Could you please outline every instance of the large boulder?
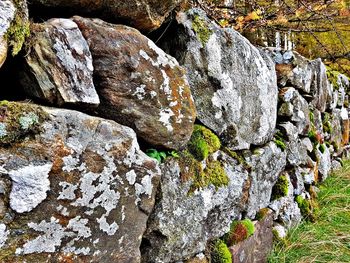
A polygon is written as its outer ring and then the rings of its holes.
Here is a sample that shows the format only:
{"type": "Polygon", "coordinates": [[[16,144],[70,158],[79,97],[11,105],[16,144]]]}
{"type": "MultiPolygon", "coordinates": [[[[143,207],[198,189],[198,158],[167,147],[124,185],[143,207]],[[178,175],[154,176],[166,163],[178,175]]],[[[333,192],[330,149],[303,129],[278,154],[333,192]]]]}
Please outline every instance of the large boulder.
{"type": "Polygon", "coordinates": [[[133,128],[140,137],[151,144],[168,148],[178,149],[184,146],[191,136],[196,113],[185,71],[174,58],[166,54],[151,41],[136,30],[126,26],[109,24],[98,19],[87,19],[79,17],[72,18],[78,25],[84,36],[87,40],[93,57],[94,75],[98,92],[101,100],[101,104],[98,110],[101,115],[133,128]]]}
{"type": "Polygon", "coordinates": [[[0,67],[2,66],[6,59],[8,50],[8,44],[6,38],[5,40],[5,35],[9,29],[12,21],[14,19],[16,10],[15,6],[11,0],[4,0],[0,2],[0,67]]]}
{"type": "MultiPolygon", "coordinates": [[[[212,185],[191,191],[192,180],[184,181],[183,176],[184,170],[181,170],[182,165],[179,165],[178,161],[172,160],[164,164],[162,168],[162,177],[158,202],[152,215],[148,223],[148,229],[145,237],[143,259],[144,262],[175,262],[190,258],[201,252],[205,252],[207,241],[221,236],[227,232],[232,219],[240,217],[240,214],[248,197],[249,183],[248,172],[236,160],[221,152],[213,154],[210,158],[218,159],[222,163],[229,180],[228,185],[216,188],[212,185]]],[[[216,176],[215,172],[208,176],[216,176]]],[[[191,167],[185,167],[184,169],[191,169],[191,167]]]]}
{"type": "Polygon", "coordinates": [[[92,57],[87,42],[83,37],[76,23],[68,19],[52,19],[42,24],[36,24],[32,26],[33,43],[30,43],[30,51],[25,58],[26,62],[26,70],[21,80],[22,84],[29,96],[36,98],[49,103],[59,105],[68,104],[78,106],[99,106],[99,98],[96,92],[93,82],[93,72],[92,57]]]}
{"type": "Polygon", "coordinates": [[[67,14],[74,14],[87,15],[104,19],[110,21],[121,21],[138,29],[144,31],[151,31],[156,29],[161,26],[164,20],[175,7],[184,2],[184,0],[167,0],[163,1],[151,0],[132,0],[124,1],[112,0],[102,1],[80,0],[34,0],[30,3],[34,4],[33,11],[38,12],[44,7],[62,10],[67,14]]]}
{"type": "Polygon", "coordinates": [[[267,207],[270,202],[273,187],[277,180],[281,172],[285,169],[286,161],[286,152],[281,150],[275,143],[271,142],[262,148],[257,149],[253,152],[247,152],[245,156],[248,164],[252,167],[250,175],[251,181],[249,193],[249,197],[246,209],[247,211],[247,217],[254,218],[255,214],[261,209],[267,207]]]}
{"type": "Polygon", "coordinates": [[[2,103],[1,108],[6,110],[6,115],[1,119],[0,142],[8,146],[0,148],[0,184],[2,194],[0,198],[5,207],[0,220],[1,262],[45,262],[49,258],[61,259],[65,262],[140,262],[140,245],[142,236],[146,228],[146,222],[154,204],[155,194],[160,175],[156,162],[140,151],[135,134],[130,128],[122,126],[114,122],[90,116],[74,111],[40,107],[32,105],[15,103],[2,103]]]}
{"type": "Polygon", "coordinates": [[[258,145],[264,144],[272,137],[276,123],[277,101],[277,92],[276,75],[273,62],[268,56],[250,44],[248,40],[232,29],[222,29],[207,18],[204,12],[198,9],[192,9],[185,13],[179,13],[177,17],[177,24],[169,32],[178,38],[166,38],[161,45],[165,50],[177,58],[182,65],[187,69],[191,89],[198,112],[197,118],[204,124],[220,136],[224,144],[232,149],[248,149],[251,144],[258,145]]]}

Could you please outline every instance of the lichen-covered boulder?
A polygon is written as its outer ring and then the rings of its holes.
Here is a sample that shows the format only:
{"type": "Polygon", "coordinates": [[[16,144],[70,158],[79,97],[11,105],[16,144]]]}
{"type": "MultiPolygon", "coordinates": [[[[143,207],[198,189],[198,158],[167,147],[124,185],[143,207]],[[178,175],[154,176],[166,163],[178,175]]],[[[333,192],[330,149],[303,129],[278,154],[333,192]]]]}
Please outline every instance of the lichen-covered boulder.
{"type": "Polygon", "coordinates": [[[1,121],[0,141],[8,146],[0,148],[0,185],[2,189],[0,199],[5,206],[5,211],[1,211],[0,230],[0,262],[45,262],[50,258],[60,259],[65,262],[140,262],[140,239],[146,228],[146,222],[153,207],[155,194],[160,175],[156,162],[140,151],[135,134],[131,129],[111,121],[93,117],[74,111],[7,102],[1,105],[1,109],[7,108],[7,113],[1,121]],[[16,139],[9,143],[9,137],[16,139]],[[12,124],[17,130],[11,129],[12,124]]]}
{"type": "Polygon", "coordinates": [[[288,117],[291,121],[297,128],[299,134],[303,135],[307,135],[311,125],[310,120],[309,106],[307,102],[294,87],[286,87],[279,91],[279,96],[281,100],[281,105],[278,111],[279,116],[284,117],[288,117]]]}
{"type": "Polygon", "coordinates": [[[249,193],[249,197],[246,210],[247,210],[247,216],[254,219],[256,212],[262,208],[267,207],[270,202],[273,187],[277,180],[280,174],[284,170],[286,163],[286,152],[281,150],[275,143],[271,142],[262,148],[257,149],[253,152],[247,152],[245,156],[248,163],[252,169],[250,175],[251,181],[249,193]]]}
{"type": "Polygon", "coordinates": [[[272,137],[276,122],[277,100],[277,94],[276,75],[273,62],[268,56],[250,44],[248,40],[232,29],[222,29],[206,17],[204,12],[198,9],[192,9],[185,13],[179,13],[177,17],[177,25],[169,32],[178,38],[166,38],[161,45],[165,51],[176,57],[187,70],[191,89],[198,112],[197,118],[206,126],[220,136],[224,144],[232,149],[248,149],[250,144],[259,145],[265,144],[272,137]]]}
{"type": "MultiPolygon", "coordinates": [[[[228,231],[232,219],[241,217],[239,216],[248,198],[249,182],[248,172],[234,159],[222,152],[217,152],[210,157],[220,161],[223,165],[225,171],[229,180],[227,186],[216,187],[211,184],[206,187],[199,188],[191,191],[192,180],[185,180],[183,175],[187,170],[193,168],[185,166],[181,171],[182,165],[179,165],[178,161],[172,160],[164,164],[162,168],[162,178],[160,188],[159,199],[154,211],[148,222],[148,229],[144,239],[144,249],[142,258],[144,262],[170,262],[181,261],[192,257],[206,249],[207,241],[221,236],[228,231]]],[[[218,176],[214,173],[208,176],[218,176]]]]}
{"type": "Polygon", "coordinates": [[[136,30],[125,26],[109,24],[98,19],[87,19],[79,17],[72,18],[78,25],[84,36],[87,40],[93,57],[94,71],[94,76],[96,80],[96,86],[101,100],[101,104],[98,110],[101,115],[133,128],[140,137],[149,143],[158,146],[169,148],[178,149],[184,146],[191,136],[196,113],[185,71],[174,58],[166,54],[151,41],[136,30]]]}
{"type": "Polygon", "coordinates": [[[52,19],[42,24],[36,24],[32,26],[32,33],[34,42],[30,44],[30,51],[25,58],[26,64],[26,69],[22,77],[21,82],[29,96],[56,105],[68,104],[78,106],[85,106],[95,107],[99,105],[99,99],[93,83],[93,72],[92,57],[87,42],[83,37],[77,25],[72,21],[68,19],[52,19]]]}
{"type": "Polygon", "coordinates": [[[318,178],[320,181],[324,181],[328,176],[331,170],[332,166],[331,154],[329,149],[326,145],[322,145],[322,147],[317,147],[315,150],[315,152],[318,164],[318,178]]]}
{"type": "Polygon", "coordinates": [[[15,6],[11,0],[4,0],[0,2],[0,67],[2,66],[6,59],[8,50],[8,44],[6,38],[5,40],[5,35],[9,29],[12,21],[14,19],[16,10],[15,6]]]}
{"type": "MultiPolygon", "coordinates": [[[[185,1],[183,0],[165,0],[161,1],[149,0],[130,0],[126,1],[110,0],[99,1],[85,0],[34,0],[29,2],[35,5],[33,8],[35,12],[39,12],[39,14],[42,7],[47,7],[52,9],[57,8],[64,11],[68,14],[72,14],[87,15],[104,19],[108,21],[121,21],[138,29],[144,31],[151,31],[160,27],[165,19],[173,9],[185,1]]],[[[42,12],[48,11],[44,8],[42,12]]]]}

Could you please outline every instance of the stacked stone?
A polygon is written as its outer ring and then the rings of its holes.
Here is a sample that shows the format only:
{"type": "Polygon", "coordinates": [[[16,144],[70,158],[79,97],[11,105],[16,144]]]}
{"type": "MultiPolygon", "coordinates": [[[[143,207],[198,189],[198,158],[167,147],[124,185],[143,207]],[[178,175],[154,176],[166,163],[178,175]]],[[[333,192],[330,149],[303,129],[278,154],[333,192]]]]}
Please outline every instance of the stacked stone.
{"type": "MultiPolygon", "coordinates": [[[[202,10],[194,9],[179,13],[157,44],[130,25],[147,32],[158,28],[174,8],[183,1],[176,0],[154,3],[150,1],[103,2],[34,0],[33,5],[47,8],[60,6],[64,10],[93,14],[105,19],[125,21],[129,26],[112,24],[101,20],[75,16],[69,19],[53,19],[31,26],[31,34],[18,76],[28,98],[57,108],[45,107],[29,103],[0,101],[0,261],[53,262],[57,259],[61,262],[175,262],[190,260],[206,263],[213,240],[223,237],[229,230],[232,221],[247,218],[254,220],[256,231],[250,238],[230,247],[231,255],[240,262],[256,262],[264,258],[272,244],[272,227],[281,232],[297,224],[303,215],[311,218],[316,183],[325,180],[331,169],[337,167],[349,141],[348,99],[349,81],[345,76],[326,69],[320,60],[309,61],[294,52],[271,49],[260,50],[233,29],[223,29],[208,18],[202,10]],[[157,158],[164,163],[157,162],[142,152],[148,148],[164,150],[157,158]],[[166,152],[173,158],[166,158],[166,152]]],[[[10,43],[9,32],[18,7],[11,0],[5,0],[0,4],[0,67],[7,57],[1,53],[10,43]]],[[[21,7],[26,1],[15,1],[21,7]]]]}

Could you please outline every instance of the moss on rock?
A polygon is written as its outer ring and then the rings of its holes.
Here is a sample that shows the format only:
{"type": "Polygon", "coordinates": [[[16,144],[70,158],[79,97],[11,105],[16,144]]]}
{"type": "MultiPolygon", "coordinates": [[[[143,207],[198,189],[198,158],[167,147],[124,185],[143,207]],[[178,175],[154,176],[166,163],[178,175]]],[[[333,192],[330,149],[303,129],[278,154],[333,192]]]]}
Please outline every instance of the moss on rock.
{"type": "Polygon", "coordinates": [[[213,243],[211,250],[211,262],[214,263],[232,263],[232,256],[230,251],[224,241],[223,241],[219,239],[213,243]]]}
{"type": "Polygon", "coordinates": [[[226,234],[224,236],[224,240],[228,246],[231,246],[240,242],[246,239],[252,235],[253,235],[255,231],[255,227],[253,222],[249,219],[246,219],[238,221],[233,221],[230,226],[230,231],[226,234]]]}
{"type": "Polygon", "coordinates": [[[270,209],[266,207],[267,208],[264,208],[260,209],[256,215],[256,219],[259,221],[264,220],[268,214],[270,210],[270,209]]]}
{"type": "Polygon", "coordinates": [[[26,1],[24,0],[14,0],[13,2],[15,5],[16,9],[16,13],[14,18],[5,36],[8,41],[9,44],[12,48],[12,55],[14,56],[18,54],[21,50],[25,41],[30,35],[30,24],[28,20],[28,16],[27,12],[26,1]]]}
{"type": "Polygon", "coordinates": [[[211,131],[205,127],[200,125],[195,125],[194,128],[191,138],[188,144],[188,148],[191,153],[197,160],[201,161],[207,158],[209,154],[210,154],[220,149],[221,145],[219,138],[211,131]]]}
{"type": "Polygon", "coordinates": [[[197,15],[195,15],[192,22],[192,27],[195,32],[197,35],[203,46],[205,46],[209,39],[212,33],[213,32],[209,29],[207,24],[205,20],[199,16],[197,15]]]}
{"type": "Polygon", "coordinates": [[[26,136],[30,135],[35,134],[41,131],[41,124],[49,116],[40,108],[28,103],[19,103],[15,102],[1,101],[0,104],[0,145],[5,145],[13,143],[22,139],[26,136]]]}
{"type": "Polygon", "coordinates": [[[273,187],[272,192],[272,200],[275,200],[288,195],[289,182],[286,175],[281,175],[278,179],[276,183],[273,187]]]}

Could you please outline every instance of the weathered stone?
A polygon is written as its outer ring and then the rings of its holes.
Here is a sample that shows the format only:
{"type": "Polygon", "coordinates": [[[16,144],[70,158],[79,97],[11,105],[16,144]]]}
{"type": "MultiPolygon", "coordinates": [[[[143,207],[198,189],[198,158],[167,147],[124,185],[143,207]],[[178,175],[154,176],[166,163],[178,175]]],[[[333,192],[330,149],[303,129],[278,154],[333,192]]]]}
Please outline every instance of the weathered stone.
{"type": "Polygon", "coordinates": [[[204,12],[198,9],[192,9],[185,13],[179,13],[177,17],[178,24],[171,33],[177,35],[177,39],[171,37],[161,45],[165,51],[175,56],[187,70],[190,84],[198,112],[197,118],[205,125],[221,137],[224,144],[232,149],[248,149],[250,144],[262,145],[272,138],[276,122],[277,102],[277,93],[276,76],[271,58],[253,46],[237,32],[228,28],[222,29],[206,17],[204,12]]]}
{"type": "Polygon", "coordinates": [[[329,104],[331,103],[332,99],[332,93],[331,86],[328,80],[326,73],[326,68],[321,59],[318,59],[311,61],[311,65],[313,72],[313,78],[311,88],[311,93],[313,98],[311,102],[312,105],[317,109],[322,112],[324,112],[329,104]]]}
{"type": "Polygon", "coordinates": [[[294,195],[293,186],[286,173],[289,182],[288,193],[287,195],[272,201],[269,205],[269,209],[270,207],[274,212],[274,220],[278,220],[277,221],[282,223],[288,229],[297,225],[301,220],[301,215],[300,210],[297,204],[294,200],[294,195]]]}
{"type": "Polygon", "coordinates": [[[343,107],[340,112],[341,123],[342,131],[342,145],[345,146],[349,143],[350,129],[350,125],[349,114],[347,109],[343,107]]]}
{"type": "Polygon", "coordinates": [[[304,145],[308,152],[312,152],[313,148],[313,145],[310,139],[306,137],[307,138],[302,138],[301,141],[303,145],[304,145]]]}
{"type": "Polygon", "coordinates": [[[255,223],[255,231],[253,235],[247,239],[240,243],[229,248],[232,254],[232,262],[243,263],[262,262],[266,262],[267,257],[271,250],[273,245],[273,235],[272,231],[273,223],[273,216],[270,212],[264,219],[255,223]]]}
{"type": "Polygon", "coordinates": [[[337,160],[332,160],[331,169],[332,171],[336,171],[342,168],[341,162],[337,160]]]}
{"type": "Polygon", "coordinates": [[[180,67],[175,59],[166,54],[151,41],[136,30],[125,26],[109,24],[98,19],[86,19],[79,17],[72,18],[78,25],[89,44],[94,61],[94,75],[97,80],[96,85],[101,100],[101,104],[98,110],[101,115],[133,128],[140,137],[149,143],[157,146],[178,149],[184,146],[191,136],[196,113],[184,69],[180,67]]]}
{"type": "Polygon", "coordinates": [[[224,166],[224,169],[229,179],[228,185],[215,189],[214,185],[189,193],[192,181],[182,182],[179,165],[175,160],[171,160],[163,164],[161,186],[159,195],[160,199],[157,204],[153,214],[148,222],[148,229],[145,237],[145,244],[148,244],[144,251],[142,258],[144,262],[166,262],[181,261],[192,257],[201,252],[205,251],[206,245],[209,240],[220,237],[228,231],[232,219],[239,218],[248,194],[246,187],[249,183],[248,172],[232,158],[221,152],[219,152],[209,157],[220,159],[224,166]]]}
{"type": "Polygon", "coordinates": [[[311,110],[313,117],[313,128],[316,130],[314,130],[317,134],[321,136],[321,142],[323,141],[324,137],[323,124],[323,120],[322,115],[320,111],[316,109],[311,110]]]}
{"type": "Polygon", "coordinates": [[[342,141],[343,136],[342,129],[342,125],[343,121],[341,117],[341,110],[339,109],[334,109],[329,117],[328,123],[329,125],[328,130],[329,134],[329,138],[328,140],[332,145],[334,147],[334,151],[336,155],[341,154],[343,146],[342,141]]]}
{"type": "MultiPolygon", "coordinates": [[[[61,258],[74,262],[140,262],[140,245],[148,217],[152,210],[160,172],[156,162],[140,151],[135,134],[130,128],[122,126],[114,122],[90,116],[74,111],[49,108],[42,108],[32,105],[33,109],[41,110],[47,114],[46,120],[41,124],[41,130],[35,135],[27,135],[24,139],[26,143],[19,143],[0,148],[0,164],[2,176],[12,181],[11,191],[8,197],[13,216],[10,220],[0,219],[0,243],[3,253],[1,260],[5,262],[19,261],[34,262],[45,262],[48,257],[61,258]]],[[[20,108],[24,104],[16,104],[20,108]]],[[[13,121],[18,121],[15,117],[13,121]]]]}
{"type": "Polygon", "coordinates": [[[81,106],[98,106],[99,102],[99,98],[94,87],[93,80],[93,72],[92,57],[87,42],[83,37],[77,25],[72,21],[68,19],[53,19],[41,24],[37,24],[33,26],[34,43],[31,43],[31,50],[26,57],[27,69],[21,81],[25,89],[29,96],[57,105],[70,104],[81,106]]]}
{"type": "Polygon", "coordinates": [[[247,163],[253,168],[250,174],[251,180],[251,186],[249,192],[249,198],[247,206],[247,216],[254,219],[256,212],[262,208],[267,207],[270,201],[273,186],[276,182],[280,174],[284,170],[286,163],[286,153],[276,146],[272,141],[262,148],[251,153],[247,152],[246,156],[247,163]]]}
{"type": "Polygon", "coordinates": [[[125,23],[143,31],[151,31],[160,27],[165,19],[175,7],[184,2],[184,0],[166,0],[162,1],[146,0],[147,1],[139,0],[118,1],[112,0],[99,1],[81,0],[34,0],[30,2],[37,5],[34,6],[36,13],[41,7],[58,8],[63,9],[69,14],[87,15],[104,19],[108,21],[122,21],[125,23]]]}
{"type": "Polygon", "coordinates": [[[278,83],[279,87],[285,87],[286,85],[290,85],[298,89],[303,92],[308,93],[310,92],[311,85],[312,79],[312,68],[309,60],[302,56],[296,52],[281,50],[273,48],[265,48],[264,50],[271,56],[276,64],[276,68],[278,83]]]}
{"type": "Polygon", "coordinates": [[[294,125],[298,128],[298,133],[302,135],[307,135],[310,128],[310,118],[309,107],[307,101],[301,96],[297,90],[291,87],[287,87],[280,90],[279,96],[284,103],[291,104],[292,106],[292,111],[293,111],[292,115],[287,115],[291,120],[294,125]]]}
{"type": "Polygon", "coordinates": [[[287,229],[283,226],[281,224],[275,223],[275,226],[274,224],[273,230],[278,239],[281,239],[286,238],[287,234],[287,229]]]}
{"type": "Polygon", "coordinates": [[[298,138],[298,128],[290,122],[283,122],[278,124],[279,129],[286,135],[288,140],[291,141],[296,141],[298,138]]]}
{"type": "Polygon", "coordinates": [[[306,163],[307,155],[307,149],[300,139],[296,139],[298,140],[291,141],[287,143],[287,149],[286,147],[287,153],[287,158],[288,164],[292,166],[296,166],[301,165],[306,163]]]}
{"type": "MultiPolygon", "coordinates": [[[[304,182],[304,184],[306,184],[310,185],[314,184],[316,180],[315,181],[315,176],[314,169],[310,168],[305,168],[297,167],[296,170],[297,173],[301,174],[302,178],[304,182]]],[[[299,190],[297,194],[300,194],[300,192],[299,190]]]]}
{"type": "Polygon", "coordinates": [[[8,30],[10,27],[11,23],[14,18],[16,9],[12,1],[8,0],[2,0],[0,3],[0,67],[2,66],[5,61],[7,56],[8,46],[7,40],[5,39],[5,35],[8,30]]]}
{"type": "Polygon", "coordinates": [[[316,157],[318,161],[318,169],[319,179],[320,181],[324,181],[328,176],[331,170],[331,155],[329,150],[328,147],[324,146],[323,151],[322,153],[319,148],[318,146],[315,150],[316,154],[316,157]]]}
{"type": "Polygon", "coordinates": [[[310,169],[305,168],[295,167],[292,171],[288,171],[290,181],[293,187],[293,194],[295,195],[299,195],[303,192],[305,191],[304,183],[305,181],[304,177],[306,172],[309,171],[311,172],[310,169]]]}

